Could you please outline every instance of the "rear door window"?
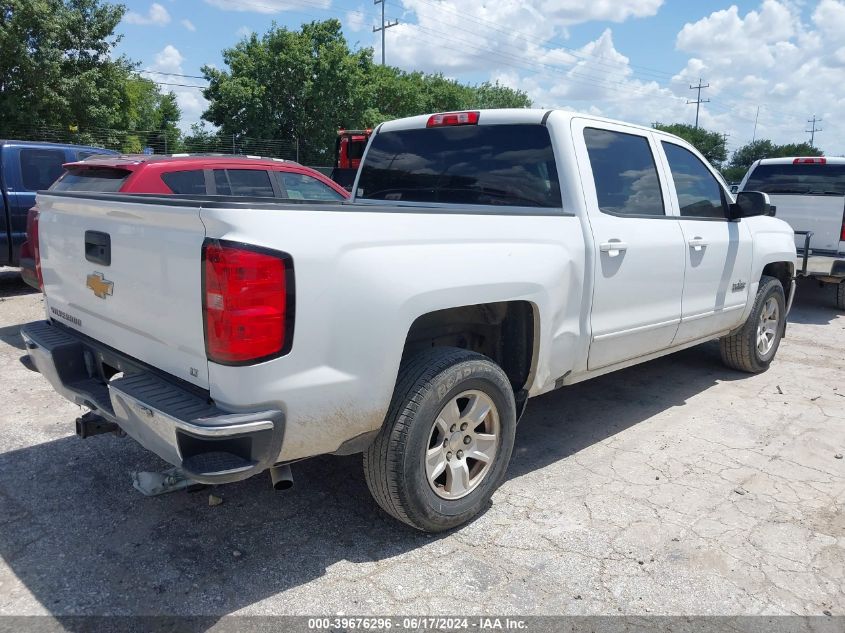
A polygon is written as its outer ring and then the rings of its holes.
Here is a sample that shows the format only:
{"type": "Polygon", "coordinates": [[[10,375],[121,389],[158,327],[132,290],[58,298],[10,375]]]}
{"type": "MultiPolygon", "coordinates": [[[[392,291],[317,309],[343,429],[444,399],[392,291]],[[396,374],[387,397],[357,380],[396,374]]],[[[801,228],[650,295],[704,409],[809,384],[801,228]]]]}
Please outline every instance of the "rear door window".
{"type": "Polygon", "coordinates": [[[163,182],[169,187],[174,194],[199,195],[206,195],[206,191],[205,178],[203,170],[185,170],[164,173],[161,177],[163,182]]]}
{"type": "Polygon", "coordinates": [[[723,189],[716,178],[697,156],[688,150],[675,144],[663,141],[662,145],[666,155],[675,185],[681,216],[686,217],[721,218],[727,219],[727,202],[723,189]]]}
{"type": "Polygon", "coordinates": [[[49,188],[53,191],[78,191],[101,192],[119,192],[123,184],[131,172],[122,169],[103,167],[95,168],[72,168],[49,188]]]}
{"type": "Polygon", "coordinates": [[[260,169],[222,169],[214,170],[214,180],[216,185],[217,195],[256,197],[276,197],[268,172],[260,169]]]}
{"type": "Polygon", "coordinates": [[[744,191],[757,191],[772,194],[791,195],[818,195],[841,196],[845,195],[845,165],[817,164],[761,164],[754,169],[744,187],[744,191]]]}
{"type": "Polygon", "coordinates": [[[345,199],[342,195],[327,185],[308,175],[290,172],[279,172],[286,190],[288,198],[293,199],[324,200],[336,200],[345,199]]]}
{"type": "Polygon", "coordinates": [[[559,181],[549,132],[544,125],[474,125],[390,131],[376,134],[372,141],[359,177],[358,197],[365,199],[477,205],[558,208],[562,206],[559,181]]]}
{"type": "Polygon", "coordinates": [[[665,207],[655,161],[648,139],[644,136],[594,128],[585,128],[584,135],[593,174],[599,208],[603,213],[625,216],[665,216],[665,207]]]}
{"type": "Polygon", "coordinates": [[[36,191],[48,189],[64,171],[62,165],[66,162],[66,156],[64,150],[40,149],[21,149],[20,154],[20,163],[23,187],[27,191],[36,191]]]}

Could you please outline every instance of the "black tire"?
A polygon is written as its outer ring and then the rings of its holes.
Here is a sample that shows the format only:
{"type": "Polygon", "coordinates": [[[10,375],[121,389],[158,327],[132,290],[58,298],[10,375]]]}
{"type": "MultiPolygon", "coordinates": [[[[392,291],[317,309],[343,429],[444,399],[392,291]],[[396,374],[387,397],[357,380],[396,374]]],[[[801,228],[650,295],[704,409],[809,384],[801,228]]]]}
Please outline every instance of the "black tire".
{"type": "Polygon", "coordinates": [[[835,292],[835,301],[836,307],[840,310],[845,310],[845,280],[836,285],[835,292]]]}
{"type": "Polygon", "coordinates": [[[766,276],[762,276],[752,310],[743,326],[732,334],[720,339],[720,345],[722,360],[730,368],[750,373],[761,373],[767,370],[775,356],[784,332],[786,320],[786,304],[783,286],[777,278],[766,276]],[[779,323],[776,329],[776,335],[771,349],[765,354],[761,354],[757,346],[757,329],[765,303],[773,296],[777,302],[779,311],[779,323]]]}
{"type": "Polygon", "coordinates": [[[383,427],[373,443],[364,453],[363,463],[366,481],[374,499],[388,514],[413,527],[426,532],[440,532],[462,525],[480,513],[503,480],[512,453],[516,424],[516,410],[512,388],[502,369],[486,356],[456,348],[441,347],[424,351],[411,357],[401,366],[390,407],[383,427]],[[496,453],[486,473],[471,492],[459,499],[444,499],[436,494],[427,477],[424,460],[431,438],[432,426],[446,404],[466,390],[479,390],[493,402],[498,413],[499,429],[496,453]]]}

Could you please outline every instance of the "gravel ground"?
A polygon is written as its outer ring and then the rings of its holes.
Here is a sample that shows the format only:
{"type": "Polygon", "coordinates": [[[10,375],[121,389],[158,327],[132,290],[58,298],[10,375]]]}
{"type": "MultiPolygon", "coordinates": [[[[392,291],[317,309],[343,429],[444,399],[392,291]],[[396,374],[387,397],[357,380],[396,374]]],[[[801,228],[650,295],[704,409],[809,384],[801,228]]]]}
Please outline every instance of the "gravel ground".
{"type": "Polygon", "coordinates": [[[264,476],[215,490],[225,502],[210,508],[208,490],[146,499],[131,487],[129,471],[162,469],[165,464],[128,439],[102,436],[83,441],[74,436],[73,421],[82,411],[55,394],[46,381],[26,367],[18,326],[43,316],[42,302],[8,270],[0,273],[0,358],[3,394],[0,410],[0,614],[435,614],[800,614],[845,613],[845,461],[836,457],[845,452],[845,317],[833,309],[829,293],[807,283],[801,286],[786,340],[769,372],[750,377],[722,367],[716,345],[708,344],[532,400],[520,426],[508,478],[485,513],[465,528],[436,538],[417,533],[385,517],[368,497],[359,456],[318,458],[294,466],[297,485],[287,493],[275,493],[264,476]]]}

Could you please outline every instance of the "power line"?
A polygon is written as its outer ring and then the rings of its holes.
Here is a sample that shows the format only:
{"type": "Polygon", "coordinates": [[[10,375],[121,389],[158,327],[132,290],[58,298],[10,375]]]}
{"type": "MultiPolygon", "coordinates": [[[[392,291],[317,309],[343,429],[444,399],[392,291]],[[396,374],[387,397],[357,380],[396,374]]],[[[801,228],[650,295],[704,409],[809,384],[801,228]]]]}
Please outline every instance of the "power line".
{"type": "Polygon", "coordinates": [[[703,103],[708,103],[711,101],[708,99],[702,101],[701,94],[702,89],[711,87],[709,83],[705,85],[702,82],[701,77],[697,86],[690,85],[690,90],[697,90],[697,99],[694,101],[687,101],[687,104],[695,104],[696,108],[695,129],[698,129],[699,123],[700,105],[703,103]]]}
{"type": "Polygon", "coordinates": [[[373,27],[373,33],[381,32],[382,47],[381,48],[382,66],[385,66],[385,34],[387,29],[398,25],[398,20],[388,21],[385,20],[385,0],[374,0],[374,5],[381,4],[381,21],[379,27],[373,27]]]}
{"type": "Polygon", "coordinates": [[[823,131],[821,128],[817,128],[815,124],[820,123],[824,120],[816,118],[816,115],[813,115],[812,119],[807,121],[807,122],[811,124],[811,129],[804,131],[810,134],[810,146],[815,148],[814,141],[815,133],[823,131]]]}

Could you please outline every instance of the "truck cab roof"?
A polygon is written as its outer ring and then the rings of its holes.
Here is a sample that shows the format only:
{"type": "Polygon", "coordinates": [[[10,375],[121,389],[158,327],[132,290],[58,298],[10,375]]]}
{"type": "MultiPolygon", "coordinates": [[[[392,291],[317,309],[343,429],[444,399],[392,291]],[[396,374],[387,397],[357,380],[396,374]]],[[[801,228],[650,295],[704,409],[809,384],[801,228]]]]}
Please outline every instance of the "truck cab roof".
{"type": "Polygon", "coordinates": [[[0,148],[17,148],[36,149],[40,148],[49,149],[71,149],[87,151],[94,151],[104,155],[114,155],[118,153],[116,151],[88,145],[82,145],[70,143],[63,143],[40,141],[28,141],[9,139],[0,139],[0,148]]]}

